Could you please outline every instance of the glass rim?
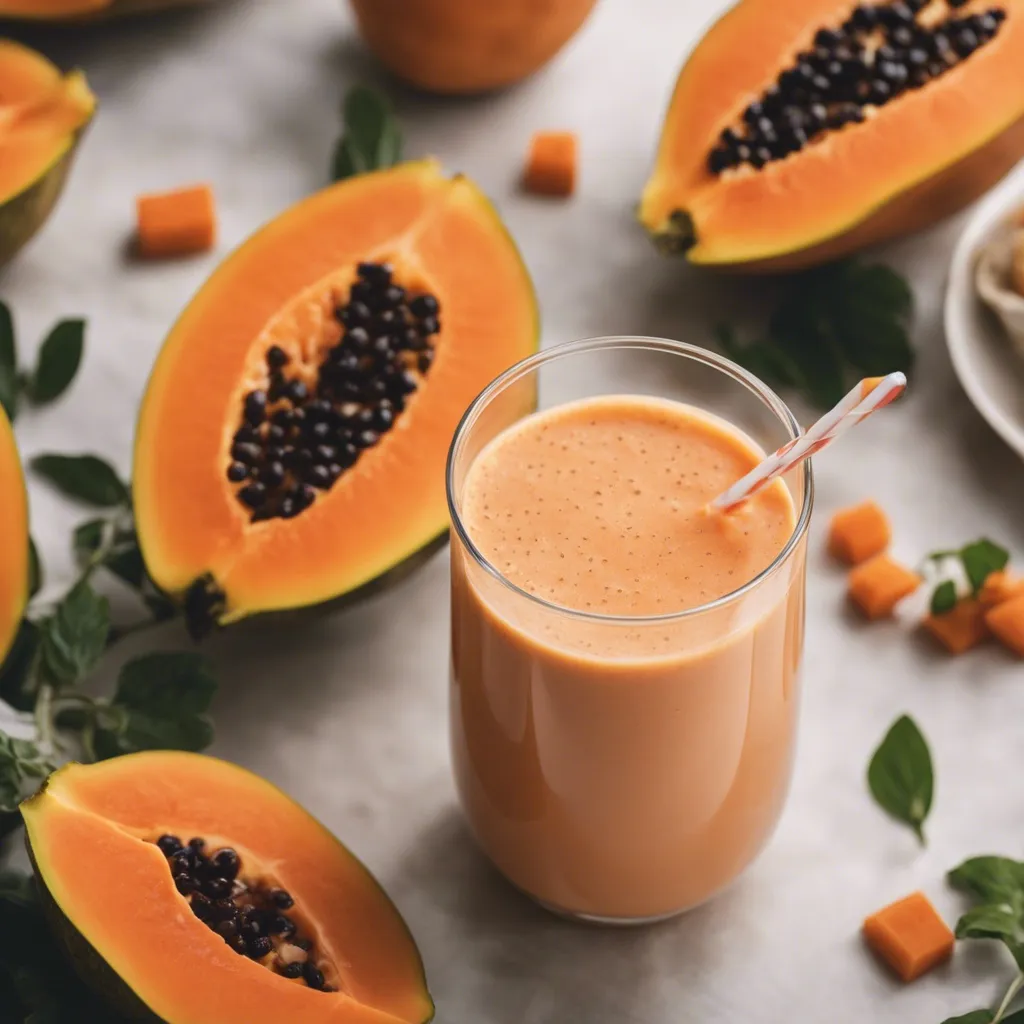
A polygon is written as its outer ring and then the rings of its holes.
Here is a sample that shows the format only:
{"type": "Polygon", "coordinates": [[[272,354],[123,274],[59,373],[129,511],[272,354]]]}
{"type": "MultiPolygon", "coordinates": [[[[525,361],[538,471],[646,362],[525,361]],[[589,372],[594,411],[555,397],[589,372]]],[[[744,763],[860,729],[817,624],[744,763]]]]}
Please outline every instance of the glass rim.
{"type": "Polygon", "coordinates": [[[652,625],[674,622],[720,609],[740,600],[771,577],[789,560],[807,531],[814,500],[813,474],[809,457],[802,462],[803,498],[797,521],[785,545],[768,566],[738,588],[709,602],[675,612],[636,616],[588,612],[552,602],[528,591],[509,579],[485,557],[469,534],[456,507],[454,481],[455,465],[464,440],[484,409],[510,385],[551,362],[583,353],[619,349],[637,349],[663,352],[691,359],[716,369],[744,386],[775,414],[793,440],[801,435],[801,427],[789,407],[772,388],[738,364],[719,354],[688,343],[659,337],[622,335],[585,338],[560,344],[539,351],[519,361],[490,382],[467,407],[455,430],[446,462],[446,494],[451,523],[460,541],[476,563],[509,591],[547,611],[599,624],[652,625]]]}

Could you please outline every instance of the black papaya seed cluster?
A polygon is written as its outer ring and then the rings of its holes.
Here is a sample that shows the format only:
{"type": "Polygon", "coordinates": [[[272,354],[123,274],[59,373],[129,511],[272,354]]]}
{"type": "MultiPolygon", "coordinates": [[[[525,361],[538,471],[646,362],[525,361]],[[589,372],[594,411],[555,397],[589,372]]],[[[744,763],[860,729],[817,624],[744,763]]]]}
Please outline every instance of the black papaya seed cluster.
{"type": "Polygon", "coordinates": [[[269,384],[245,394],[241,424],[234,434],[226,478],[239,486],[236,495],[255,521],[295,517],[307,508],[389,430],[432,366],[439,323],[439,301],[429,293],[410,295],[392,280],[392,268],[385,263],[360,263],[346,303],[336,308],[335,315],[342,327],[342,339],[328,350],[315,372],[315,382],[311,383],[280,346],[270,346],[265,356],[269,384]]]}
{"type": "Polygon", "coordinates": [[[302,979],[309,988],[333,992],[316,960],[314,944],[301,934],[296,921],[287,913],[295,906],[291,895],[284,890],[244,880],[240,856],[233,848],[222,848],[207,854],[205,840],[197,836],[184,843],[177,836],[166,834],[156,839],[156,845],[167,859],[178,892],[188,900],[193,914],[222,938],[237,953],[259,962],[289,979],[302,979]]]}
{"type": "Polygon", "coordinates": [[[821,28],[816,32],[813,49],[798,53],[795,64],[782,71],[775,82],[744,110],[741,126],[726,128],[706,158],[709,171],[716,175],[745,164],[757,169],[798,151],[827,132],[864,121],[867,109],[881,107],[909,89],[920,88],[958,64],[994,37],[1007,14],[999,8],[962,16],[955,13],[968,0],[897,0],[885,4],[857,6],[839,28],[821,28]],[[944,7],[945,17],[924,22],[919,17],[923,10],[944,7]]]}

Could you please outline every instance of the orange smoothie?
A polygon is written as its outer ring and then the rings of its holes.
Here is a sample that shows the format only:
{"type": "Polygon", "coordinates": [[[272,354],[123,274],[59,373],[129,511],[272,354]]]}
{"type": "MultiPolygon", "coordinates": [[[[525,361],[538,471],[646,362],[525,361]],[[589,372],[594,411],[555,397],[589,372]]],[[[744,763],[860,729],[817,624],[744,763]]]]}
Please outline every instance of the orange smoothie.
{"type": "Polygon", "coordinates": [[[465,532],[489,568],[458,542],[452,547],[452,743],[456,783],[471,825],[484,850],[515,885],[556,910],[598,919],[643,920],[671,914],[700,903],[734,879],[762,848],[775,826],[788,788],[794,744],[804,612],[804,540],[779,560],[794,531],[796,515],[789,488],[779,480],[729,515],[709,510],[708,502],[751,468],[763,454],[750,439],[723,421],[686,405],[648,397],[608,396],[577,401],[528,417],[489,441],[468,467],[456,504],[465,532]]]}

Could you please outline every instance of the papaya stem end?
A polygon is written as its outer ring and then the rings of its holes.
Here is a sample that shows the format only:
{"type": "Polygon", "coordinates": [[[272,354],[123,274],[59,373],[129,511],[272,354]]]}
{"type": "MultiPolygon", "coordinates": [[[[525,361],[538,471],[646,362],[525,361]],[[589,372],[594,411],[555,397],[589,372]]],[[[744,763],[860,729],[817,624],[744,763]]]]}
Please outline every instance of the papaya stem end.
{"type": "Polygon", "coordinates": [[[665,224],[654,236],[655,245],[662,254],[675,256],[684,254],[697,243],[696,229],[692,217],[684,210],[678,209],[671,212],[665,224]]]}
{"type": "Polygon", "coordinates": [[[226,609],[227,605],[227,598],[225,593],[210,573],[206,573],[193,581],[184,593],[184,615],[187,630],[193,640],[200,641],[210,633],[226,609]]]}

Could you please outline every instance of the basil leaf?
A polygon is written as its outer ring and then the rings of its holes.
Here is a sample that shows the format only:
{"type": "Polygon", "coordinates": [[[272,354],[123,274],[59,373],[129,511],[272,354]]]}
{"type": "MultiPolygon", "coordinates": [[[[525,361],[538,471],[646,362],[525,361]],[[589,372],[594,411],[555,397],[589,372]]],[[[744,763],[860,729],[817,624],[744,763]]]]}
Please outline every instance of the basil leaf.
{"type": "Polygon", "coordinates": [[[206,714],[217,688],[216,680],[202,656],[191,652],[158,652],[141,656],[127,663],[121,671],[112,707],[122,713],[122,723],[119,729],[103,729],[97,736],[97,752],[104,756],[150,749],[202,750],[213,741],[213,729],[206,714]]]}
{"type": "Polygon", "coordinates": [[[1024,971],[1024,893],[1018,892],[1003,902],[997,903],[982,903],[968,910],[957,923],[955,934],[958,939],[982,938],[999,940],[1007,947],[1020,968],[1024,971]]]}
{"type": "Polygon", "coordinates": [[[25,780],[44,778],[53,768],[42,756],[35,744],[25,740],[15,739],[0,730],[0,811],[10,812],[16,810],[22,798],[25,780]]]}
{"type": "Polygon", "coordinates": [[[105,649],[110,626],[109,604],[106,598],[97,594],[84,579],[70,591],[57,607],[53,615],[42,622],[41,658],[44,670],[52,682],[59,686],[73,685],[83,678],[97,664],[105,649]]]}
{"type": "Polygon", "coordinates": [[[937,616],[945,614],[952,610],[956,606],[957,598],[955,583],[950,579],[939,584],[935,589],[931,597],[930,610],[932,615],[937,616]]]}
{"type": "Polygon", "coordinates": [[[35,371],[30,383],[30,396],[34,402],[41,404],[51,402],[60,396],[72,382],[80,366],[84,345],[85,321],[80,319],[61,320],[52,330],[42,344],[35,371]]]}
{"type": "Polygon", "coordinates": [[[726,356],[764,381],[776,387],[799,386],[802,380],[799,368],[794,360],[782,350],[766,342],[751,342],[741,346],[734,331],[728,325],[719,325],[715,331],[720,347],[726,356]]]}
{"type": "Polygon", "coordinates": [[[978,593],[990,573],[1003,570],[1009,561],[1009,552],[1004,548],[987,539],[983,538],[962,548],[959,553],[966,574],[971,584],[974,594],[978,593]]]}
{"type": "Polygon", "coordinates": [[[343,106],[344,134],[337,145],[333,161],[332,174],[334,180],[340,180],[355,175],[392,166],[402,160],[402,135],[391,105],[384,96],[364,86],[354,86],[346,95],[343,106]]]}
{"type": "Polygon", "coordinates": [[[904,715],[897,719],[874,754],[869,765],[867,778],[870,790],[877,803],[892,816],[910,826],[921,843],[925,845],[923,826],[932,805],[934,780],[931,757],[926,741],[917,726],[909,716],[904,715]]]}
{"type": "Polygon", "coordinates": [[[37,547],[31,536],[28,543],[29,547],[29,593],[30,599],[36,595],[41,588],[43,581],[43,567],[39,556],[37,547]]]}
{"type": "Polygon", "coordinates": [[[16,418],[18,390],[17,355],[12,316],[9,307],[0,301],[0,402],[11,422],[16,418]]]}
{"type": "Polygon", "coordinates": [[[100,507],[127,505],[130,499],[127,485],[121,481],[113,467],[103,459],[90,454],[74,455],[46,454],[34,457],[30,466],[67,496],[85,503],[100,507]]]}
{"type": "Polygon", "coordinates": [[[995,1018],[991,1010],[983,1009],[974,1011],[954,1017],[947,1018],[942,1024],[992,1024],[995,1018]]]}
{"type": "Polygon", "coordinates": [[[1024,893],[1024,862],[992,855],[985,855],[968,859],[948,873],[947,878],[950,885],[960,891],[968,893],[985,902],[999,902],[1024,893]]]}
{"type": "Polygon", "coordinates": [[[39,627],[27,618],[23,618],[10,650],[0,667],[0,699],[18,711],[31,711],[34,707],[36,694],[31,675],[31,671],[39,646],[41,635],[39,627]]]}
{"type": "Polygon", "coordinates": [[[84,568],[92,559],[103,543],[105,529],[107,528],[107,519],[98,518],[80,524],[74,529],[72,537],[72,546],[76,562],[80,568],[84,568]]]}
{"type": "Polygon", "coordinates": [[[155,652],[132,659],[122,668],[113,700],[115,704],[165,717],[183,713],[198,714],[208,710],[217,688],[217,682],[203,656],[193,652],[155,652]]]}

